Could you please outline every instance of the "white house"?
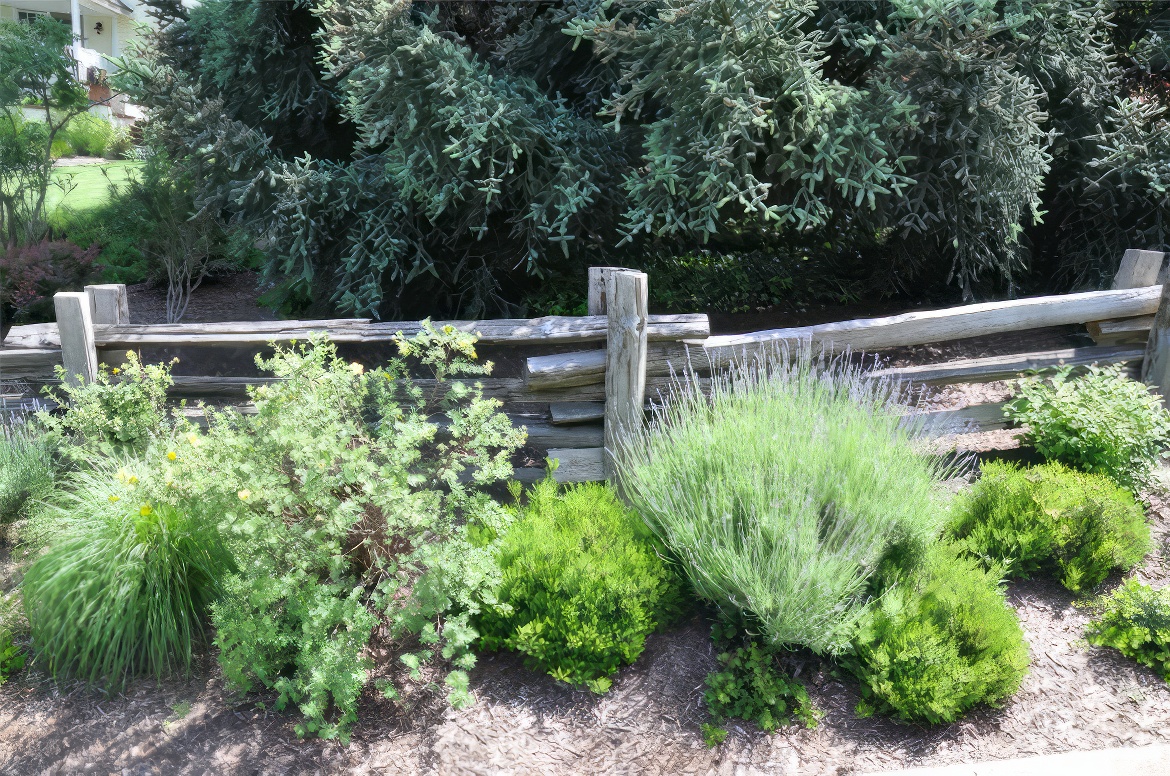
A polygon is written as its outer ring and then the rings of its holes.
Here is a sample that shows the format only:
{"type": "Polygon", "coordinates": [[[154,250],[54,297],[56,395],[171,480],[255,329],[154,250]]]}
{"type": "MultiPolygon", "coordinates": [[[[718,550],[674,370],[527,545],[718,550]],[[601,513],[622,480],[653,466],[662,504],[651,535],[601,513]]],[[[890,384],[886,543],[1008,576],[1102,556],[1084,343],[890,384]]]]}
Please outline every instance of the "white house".
{"type": "MultiPolygon", "coordinates": [[[[71,27],[75,42],[74,55],[78,63],[78,79],[91,84],[91,99],[102,100],[109,96],[109,91],[101,82],[101,76],[115,70],[110,59],[124,53],[129,42],[139,36],[143,25],[152,25],[153,21],[137,0],[0,0],[0,20],[28,21],[37,16],[49,16],[71,27]]],[[[118,96],[111,103],[95,106],[95,112],[133,119],[141,115],[134,105],[129,105],[118,96]]]]}

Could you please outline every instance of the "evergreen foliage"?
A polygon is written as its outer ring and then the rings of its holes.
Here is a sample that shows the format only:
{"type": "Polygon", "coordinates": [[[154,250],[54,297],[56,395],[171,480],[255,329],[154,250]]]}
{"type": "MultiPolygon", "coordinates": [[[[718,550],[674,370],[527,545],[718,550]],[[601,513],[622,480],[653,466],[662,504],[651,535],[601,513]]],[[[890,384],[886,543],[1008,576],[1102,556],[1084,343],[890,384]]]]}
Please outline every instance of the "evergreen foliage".
{"type": "Polygon", "coordinates": [[[1054,570],[1066,588],[1078,593],[1101,583],[1112,571],[1126,571],[1137,565],[1151,548],[1150,530],[1142,509],[1130,494],[1103,476],[1076,472],[1056,463],[1022,470],[1010,464],[991,462],[984,467],[981,478],[964,497],[950,529],[968,555],[1005,564],[1012,575],[1026,576],[1040,570],[1054,570]]]}
{"type": "Polygon", "coordinates": [[[1061,271],[1064,284],[1102,283],[1125,247],[1163,249],[1170,181],[1165,42],[1158,32],[1159,12],[1106,0],[878,0],[845,3],[808,0],[570,0],[460,4],[388,0],[209,0],[189,9],[177,0],[148,0],[164,25],[143,55],[127,63],[122,80],[148,106],[168,153],[193,172],[199,206],[222,212],[265,240],[269,273],[281,281],[273,300],[289,307],[312,305],[386,317],[454,310],[470,316],[508,311],[546,273],[579,274],[584,263],[633,263],[648,252],[682,256],[704,246],[721,253],[821,251],[867,265],[875,288],[951,277],[965,296],[1016,290],[1030,265],[1061,271]]]}
{"type": "Polygon", "coordinates": [[[503,582],[497,594],[499,605],[486,609],[478,620],[482,645],[490,649],[504,647],[520,651],[558,680],[585,685],[597,693],[609,690],[610,676],[623,666],[634,662],[643,650],[646,636],[677,613],[682,604],[679,577],[658,555],[649,530],[637,515],[628,510],[607,485],[590,483],[569,487],[562,493],[550,477],[534,488],[502,543],[499,560],[503,582]]]}

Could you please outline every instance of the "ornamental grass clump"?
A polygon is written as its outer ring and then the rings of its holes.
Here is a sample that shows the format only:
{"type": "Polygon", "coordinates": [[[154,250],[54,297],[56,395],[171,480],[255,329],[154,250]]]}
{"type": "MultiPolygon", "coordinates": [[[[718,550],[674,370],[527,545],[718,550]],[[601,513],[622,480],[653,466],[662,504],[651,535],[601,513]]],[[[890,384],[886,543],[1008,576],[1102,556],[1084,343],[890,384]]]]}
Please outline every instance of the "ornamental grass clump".
{"type": "Polygon", "coordinates": [[[778,352],[737,367],[711,381],[710,396],[681,381],[675,396],[657,414],[652,425],[621,450],[621,486],[635,508],[680,561],[695,591],[733,617],[751,615],[769,645],[805,646],[824,654],[845,651],[869,604],[869,577],[883,558],[897,548],[915,555],[936,538],[945,519],[946,500],[938,484],[942,463],[914,449],[915,424],[895,408],[899,386],[867,378],[843,359],[815,358],[806,347],[794,353],[778,352]]]}
{"type": "Polygon", "coordinates": [[[220,595],[222,578],[233,566],[214,524],[170,493],[171,463],[160,449],[144,460],[106,461],[73,474],[50,519],[55,535],[46,552],[31,564],[21,585],[36,656],[53,676],[75,678],[113,690],[134,676],[162,677],[188,671],[197,648],[208,641],[206,619],[211,603],[220,595]]]}
{"type": "Polygon", "coordinates": [[[56,482],[56,468],[53,460],[51,444],[43,437],[34,435],[25,425],[10,428],[0,425],[0,526],[9,524],[27,517],[33,507],[52,493],[56,482]]]}
{"type": "Polygon", "coordinates": [[[1028,576],[1039,571],[1053,571],[1065,588],[1078,593],[1100,584],[1111,572],[1128,570],[1137,565],[1151,548],[1150,530],[1141,507],[1130,493],[1104,476],[1074,471],[1056,462],[1026,469],[1004,462],[990,462],[983,467],[982,476],[961,500],[948,531],[969,555],[1005,565],[1012,576],[1028,576]]]}
{"type": "Polygon", "coordinates": [[[1135,492],[1151,484],[1154,471],[1170,443],[1170,413],[1145,384],[1124,376],[1121,365],[1101,367],[1092,365],[1086,374],[1072,378],[1072,367],[1064,367],[1049,378],[1031,377],[1020,381],[1016,395],[1005,407],[1007,417],[1025,427],[1021,438],[1049,460],[1061,462],[1078,469],[1107,476],[1123,487],[1135,492]]]}
{"type": "Polygon", "coordinates": [[[652,534],[639,517],[622,504],[608,485],[589,483],[561,489],[550,477],[535,486],[502,543],[499,559],[502,577],[497,606],[486,609],[478,621],[482,646],[491,649],[508,648],[521,652],[556,679],[602,692],[609,690],[610,678],[621,666],[633,663],[643,651],[647,635],[676,615],[681,606],[681,578],[658,554],[652,534]]]}

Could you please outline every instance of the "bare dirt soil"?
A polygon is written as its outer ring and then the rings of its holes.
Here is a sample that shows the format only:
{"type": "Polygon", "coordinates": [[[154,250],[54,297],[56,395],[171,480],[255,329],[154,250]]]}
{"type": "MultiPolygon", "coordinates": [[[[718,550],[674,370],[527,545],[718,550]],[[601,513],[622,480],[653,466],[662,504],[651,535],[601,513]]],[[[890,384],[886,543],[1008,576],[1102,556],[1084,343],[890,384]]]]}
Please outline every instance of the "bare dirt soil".
{"type": "MultiPolygon", "coordinates": [[[[199,323],[237,321],[275,320],[277,316],[270,310],[260,305],[257,300],[263,290],[260,274],[252,272],[241,272],[228,275],[207,278],[193,293],[182,323],[199,323]]],[[[142,283],[127,287],[132,324],[166,323],[166,287],[142,283]]]]}
{"type": "MultiPolygon", "coordinates": [[[[923,727],[854,715],[859,691],[851,679],[816,657],[793,654],[787,668],[807,683],[815,705],[825,713],[817,729],[789,728],[769,737],[749,725],[732,723],[728,740],[715,750],[704,747],[699,726],[706,718],[702,697],[704,675],[716,666],[706,625],[700,617],[651,638],[640,661],[619,674],[609,695],[596,696],[558,684],[509,654],[486,654],[472,675],[477,704],[457,712],[432,703],[405,709],[369,694],[350,745],[296,738],[293,715],[273,712],[267,695],[239,700],[225,690],[213,660],[208,657],[190,681],[137,683],[115,698],[82,687],[55,685],[34,667],[0,686],[0,773],[5,774],[552,774],[717,774],[840,775],[910,766],[954,763],[1170,741],[1170,685],[1112,650],[1088,647],[1081,634],[1090,614],[1071,594],[1047,579],[1011,583],[1007,595],[1018,611],[1032,651],[1032,669],[1018,693],[1001,709],[979,709],[955,725],[923,727]]],[[[1163,497],[1152,497],[1150,515],[1158,545],[1138,575],[1159,587],[1170,581],[1170,506],[1163,497]]]]}

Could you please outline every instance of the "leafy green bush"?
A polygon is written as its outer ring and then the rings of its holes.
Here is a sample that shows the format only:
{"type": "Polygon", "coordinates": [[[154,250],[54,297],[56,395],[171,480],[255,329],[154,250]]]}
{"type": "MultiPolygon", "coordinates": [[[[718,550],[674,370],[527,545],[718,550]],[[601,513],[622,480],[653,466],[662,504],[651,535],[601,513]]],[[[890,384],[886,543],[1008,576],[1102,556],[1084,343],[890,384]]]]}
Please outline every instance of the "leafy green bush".
{"type": "Polygon", "coordinates": [[[818,716],[803,685],[777,669],[775,655],[768,649],[749,638],[743,646],[735,647],[733,643],[734,629],[716,625],[713,634],[716,641],[724,650],[717,657],[723,668],[706,676],[704,698],[715,724],[703,725],[704,737],[709,747],[721,743],[727,732],[721,727],[727,719],[733,717],[756,723],[765,732],[770,733],[797,720],[809,728],[816,727],[818,716]]]}
{"type": "Polygon", "coordinates": [[[536,485],[503,541],[499,558],[502,577],[497,606],[485,608],[479,619],[482,645],[489,649],[509,648],[523,653],[558,680],[585,685],[596,692],[605,692],[611,686],[609,676],[641,655],[646,636],[680,607],[679,579],[655,551],[651,534],[643,522],[620,502],[612,489],[599,483],[568,487],[562,494],[551,477],[536,485]]]}
{"type": "Polygon", "coordinates": [[[1028,575],[1047,568],[1055,571],[1064,586],[1077,593],[1100,583],[1114,570],[1128,570],[1138,564],[1151,547],[1150,532],[1142,509],[1132,495],[1103,476],[1077,472],[1055,463],[1024,469],[1008,463],[992,462],[984,466],[982,476],[962,501],[949,530],[969,555],[1004,563],[1013,575],[1028,575]]]}
{"type": "MultiPolygon", "coordinates": [[[[279,692],[278,706],[296,705],[305,717],[297,732],[344,737],[356,716],[357,699],[368,680],[366,647],[376,626],[413,679],[446,686],[452,704],[469,703],[467,670],[474,664],[472,619],[502,582],[494,559],[513,514],[487,496],[482,487],[512,476],[511,454],[526,438],[475,385],[451,377],[488,373],[491,366],[473,364],[475,338],[448,327],[435,331],[428,322],[418,336],[398,342],[402,358],[371,372],[337,358],[335,346],[322,341],[283,350],[257,364],[283,381],[251,390],[256,415],[216,414],[198,449],[207,457],[199,487],[204,510],[219,517],[239,567],[212,613],[225,678],[241,691],[267,686],[279,692]],[[406,376],[406,358],[430,366],[439,382],[425,391],[406,376]],[[442,428],[430,418],[446,416],[442,428]]],[[[380,685],[386,695],[398,695],[407,677],[393,677],[380,685]]]]}
{"type": "Polygon", "coordinates": [[[1026,426],[1021,438],[1049,460],[1055,460],[1083,470],[1108,476],[1122,486],[1136,491],[1149,483],[1154,469],[1170,440],[1170,414],[1146,386],[1123,375],[1120,365],[1101,367],[1094,365],[1082,376],[1071,378],[1071,367],[1062,368],[1048,380],[1036,377],[1021,380],[1015,398],[1006,405],[1007,417],[1026,426]]]}
{"type": "Polygon", "coordinates": [[[620,452],[621,483],[631,502],[680,561],[697,593],[734,617],[750,612],[770,645],[802,645],[824,653],[845,649],[867,607],[869,575],[885,555],[899,547],[924,547],[936,537],[945,518],[945,496],[937,485],[940,463],[917,452],[912,443],[913,423],[903,422],[892,404],[897,395],[891,384],[868,380],[843,361],[813,358],[806,349],[795,354],[777,353],[712,380],[709,399],[695,386],[682,386],[649,428],[620,452]]]}
{"type": "Polygon", "coordinates": [[[18,593],[12,593],[6,594],[0,593],[0,683],[4,682],[8,677],[22,669],[26,661],[26,654],[14,643],[14,636],[18,630],[23,631],[23,611],[20,605],[20,597],[18,593]]]}
{"type": "Polygon", "coordinates": [[[961,557],[954,547],[941,543],[930,550],[926,564],[888,589],[865,619],[854,642],[854,652],[844,661],[860,680],[863,700],[858,712],[880,711],[908,721],[951,722],[978,703],[993,704],[1015,692],[1027,670],[1029,655],[1017,617],[1002,595],[996,573],[983,570],[977,561],[961,557]]]}
{"type": "Polygon", "coordinates": [[[68,144],[72,154],[99,157],[105,155],[115,136],[114,127],[108,119],[86,112],[72,118],[58,137],[68,144]]]}
{"type": "Polygon", "coordinates": [[[1098,612],[1087,628],[1087,640],[1094,645],[1112,647],[1141,664],[1152,668],[1166,680],[1170,682],[1170,588],[1155,589],[1132,578],[1127,580],[1109,596],[1103,598],[1098,604],[1098,612]]]}
{"type": "Polygon", "coordinates": [[[51,493],[55,486],[56,472],[50,443],[44,437],[35,436],[22,426],[9,430],[0,426],[0,525],[8,524],[28,516],[30,508],[51,493]]]}
{"type": "Polygon", "coordinates": [[[212,601],[220,595],[222,577],[231,567],[231,560],[213,523],[195,511],[176,484],[185,465],[160,448],[152,448],[143,460],[98,460],[91,469],[76,472],[57,508],[55,541],[29,567],[21,584],[35,652],[54,676],[70,676],[107,687],[119,687],[130,677],[144,675],[160,677],[189,669],[195,648],[206,639],[205,619],[212,601]]]}
{"type": "Polygon", "coordinates": [[[38,413],[38,420],[53,432],[70,437],[77,445],[63,448],[64,452],[85,460],[93,453],[86,446],[110,454],[140,451],[156,436],[170,429],[173,425],[166,407],[166,392],[173,384],[171,369],[175,361],[170,364],[143,365],[134,351],[127,351],[124,364],[111,368],[104,364],[100,365],[96,379],[82,385],[71,385],[64,381],[65,373],[61,366],[56,367],[56,374],[62,382],[59,388],[45,388],[45,395],[66,409],[61,417],[48,412],[38,413]]]}

